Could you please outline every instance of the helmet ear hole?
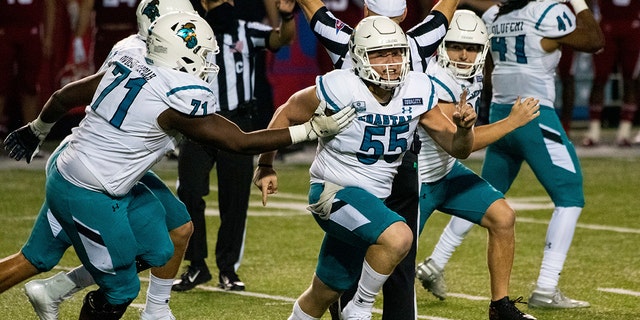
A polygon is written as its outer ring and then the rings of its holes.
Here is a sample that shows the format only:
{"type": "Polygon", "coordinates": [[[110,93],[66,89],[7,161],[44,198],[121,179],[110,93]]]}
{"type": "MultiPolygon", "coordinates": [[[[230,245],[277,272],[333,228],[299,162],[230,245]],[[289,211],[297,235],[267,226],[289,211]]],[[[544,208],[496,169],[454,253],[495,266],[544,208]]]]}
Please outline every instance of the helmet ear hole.
{"type": "Polygon", "coordinates": [[[376,84],[387,90],[391,90],[402,84],[410,68],[409,61],[409,48],[406,36],[399,25],[389,18],[385,16],[371,16],[363,19],[354,29],[349,42],[349,49],[355,73],[363,80],[369,82],[376,84]],[[399,65],[399,72],[400,76],[396,79],[389,79],[379,74],[374,69],[369,59],[369,53],[375,51],[389,49],[400,49],[402,57],[402,62],[398,63],[384,64],[387,66],[399,65]]]}
{"type": "Polygon", "coordinates": [[[443,67],[448,69],[449,72],[456,77],[464,79],[473,77],[482,73],[487,54],[489,47],[489,40],[492,35],[489,35],[485,25],[481,18],[476,15],[473,11],[467,10],[456,10],[452,19],[448,30],[437,51],[438,57],[438,64],[443,67]],[[466,44],[473,44],[480,45],[482,49],[478,51],[475,60],[470,62],[452,62],[447,52],[447,44],[452,42],[466,44]]]}
{"type": "Polygon", "coordinates": [[[149,26],[149,37],[147,41],[147,60],[150,64],[182,71],[196,76],[204,80],[215,78],[208,76],[217,74],[219,69],[215,62],[213,55],[219,52],[213,31],[205,20],[196,14],[183,12],[174,12],[163,15],[149,26]]]}

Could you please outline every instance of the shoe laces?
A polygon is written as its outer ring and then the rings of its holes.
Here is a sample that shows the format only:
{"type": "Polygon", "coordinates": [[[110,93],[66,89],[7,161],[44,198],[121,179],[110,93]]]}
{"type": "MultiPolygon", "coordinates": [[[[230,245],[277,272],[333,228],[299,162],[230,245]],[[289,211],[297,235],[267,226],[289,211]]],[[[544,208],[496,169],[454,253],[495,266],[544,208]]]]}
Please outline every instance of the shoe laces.
{"type": "Polygon", "coordinates": [[[528,303],[524,301],[523,302],[524,298],[523,296],[519,296],[518,298],[511,300],[509,300],[509,303],[505,304],[511,310],[519,315],[526,315],[522,311],[517,308],[515,304],[518,303],[522,304],[527,305],[528,303]]]}

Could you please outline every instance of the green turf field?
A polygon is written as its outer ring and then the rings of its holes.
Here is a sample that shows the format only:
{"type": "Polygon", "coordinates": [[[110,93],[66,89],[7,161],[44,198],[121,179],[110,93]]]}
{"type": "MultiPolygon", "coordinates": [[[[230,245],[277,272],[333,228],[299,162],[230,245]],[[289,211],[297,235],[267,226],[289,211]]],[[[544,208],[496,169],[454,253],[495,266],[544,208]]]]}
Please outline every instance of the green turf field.
{"type": "MultiPolygon", "coordinates": [[[[239,294],[228,293],[215,288],[217,271],[213,257],[218,223],[215,179],[208,201],[207,229],[209,233],[210,257],[207,261],[215,280],[191,291],[172,294],[171,307],[177,319],[287,319],[295,298],[310,284],[322,233],[312,218],[304,209],[308,184],[307,165],[276,165],[280,179],[280,194],[271,198],[266,209],[261,206],[257,188],[252,196],[244,260],[238,273],[247,286],[247,291],[239,294]]],[[[638,191],[640,176],[639,157],[618,157],[614,158],[582,158],[587,203],[580,220],[560,282],[561,289],[570,297],[590,301],[592,308],[578,310],[556,311],[521,308],[540,319],[612,320],[621,319],[640,319],[640,198],[638,191]]],[[[486,233],[483,228],[475,227],[452,258],[446,273],[450,296],[446,301],[440,301],[416,284],[420,319],[440,319],[479,320],[488,318],[489,284],[485,255],[486,233]]],[[[507,197],[518,209],[516,256],[511,281],[511,298],[521,295],[527,297],[537,276],[542,255],[547,222],[551,214],[550,201],[526,165],[507,197]]],[[[4,257],[17,252],[26,240],[43,198],[44,183],[43,164],[36,163],[27,169],[13,167],[1,169],[0,200],[0,256],[4,257]]],[[[20,284],[0,296],[0,319],[37,319],[20,284]]],[[[420,239],[419,260],[430,253],[449,217],[436,212],[429,221],[420,239]]],[[[85,290],[63,304],[60,319],[76,319],[85,290]]],[[[124,319],[139,319],[140,308],[144,303],[148,273],[142,273],[142,293],[125,314],[124,319]]],[[[57,268],[40,276],[47,277],[78,265],[74,252],[70,249],[57,268]]],[[[173,189],[176,179],[175,162],[167,162],[156,171],[173,189]]],[[[476,171],[480,166],[480,160],[467,160],[467,164],[476,171]]],[[[380,294],[376,307],[384,298],[380,294]]],[[[380,314],[374,314],[374,319],[380,319],[380,314]]],[[[0,161],[13,161],[3,157],[0,161]]]]}

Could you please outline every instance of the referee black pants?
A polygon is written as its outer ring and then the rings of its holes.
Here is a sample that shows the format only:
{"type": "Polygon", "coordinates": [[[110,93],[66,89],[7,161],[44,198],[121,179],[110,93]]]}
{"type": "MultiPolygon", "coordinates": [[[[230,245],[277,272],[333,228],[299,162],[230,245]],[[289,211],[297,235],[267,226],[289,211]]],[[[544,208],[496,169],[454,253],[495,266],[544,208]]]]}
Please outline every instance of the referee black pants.
{"type": "MultiPolygon", "coordinates": [[[[243,251],[248,205],[253,173],[253,156],[227,152],[186,139],[181,145],[178,160],[178,196],[184,203],[192,219],[194,230],[185,254],[185,260],[193,261],[204,260],[208,255],[205,221],[205,213],[206,205],[204,197],[209,194],[210,172],[215,164],[218,180],[218,197],[220,216],[220,226],[218,232],[215,252],[217,265],[221,274],[235,272],[235,266],[239,265],[243,251]]],[[[236,124],[245,131],[251,131],[251,116],[221,112],[221,114],[236,124]]]]}

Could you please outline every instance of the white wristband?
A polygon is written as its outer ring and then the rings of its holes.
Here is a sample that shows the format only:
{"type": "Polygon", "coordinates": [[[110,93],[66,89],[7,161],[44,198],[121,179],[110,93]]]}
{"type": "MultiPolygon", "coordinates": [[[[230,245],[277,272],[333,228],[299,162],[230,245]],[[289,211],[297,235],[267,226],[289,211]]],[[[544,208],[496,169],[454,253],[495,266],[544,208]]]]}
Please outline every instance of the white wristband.
{"type": "Polygon", "coordinates": [[[589,8],[586,3],[585,0],[570,0],[570,4],[571,4],[574,10],[575,14],[579,14],[578,13],[589,9],[589,8]]]}
{"type": "Polygon", "coordinates": [[[29,123],[29,126],[33,133],[42,141],[44,140],[51,129],[55,124],[56,123],[47,123],[43,121],[39,117],[33,121],[29,123]]]}
{"type": "Polygon", "coordinates": [[[291,126],[289,128],[292,144],[296,144],[300,142],[303,142],[308,140],[308,132],[306,127],[304,123],[299,125],[291,126]]]}

